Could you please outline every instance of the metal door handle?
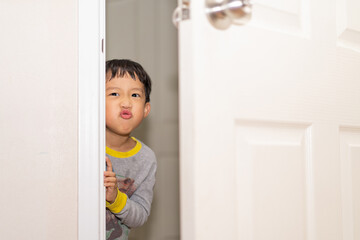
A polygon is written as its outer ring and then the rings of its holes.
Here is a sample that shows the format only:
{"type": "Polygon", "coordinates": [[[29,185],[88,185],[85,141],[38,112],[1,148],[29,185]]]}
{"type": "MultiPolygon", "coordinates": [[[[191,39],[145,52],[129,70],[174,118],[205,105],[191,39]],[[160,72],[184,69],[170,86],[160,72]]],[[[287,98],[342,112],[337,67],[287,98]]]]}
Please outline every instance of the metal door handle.
{"type": "Polygon", "coordinates": [[[180,5],[174,10],[172,17],[172,21],[175,27],[178,28],[178,26],[181,21],[190,19],[190,4],[189,0],[182,0],[180,5]]]}
{"type": "Polygon", "coordinates": [[[223,1],[215,0],[206,0],[206,14],[210,22],[215,28],[224,30],[228,28],[232,23],[240,25],[243,25],[250,21],[251,17],[252,9],[252,5],[251,0],[221,0],[223,1]]]}

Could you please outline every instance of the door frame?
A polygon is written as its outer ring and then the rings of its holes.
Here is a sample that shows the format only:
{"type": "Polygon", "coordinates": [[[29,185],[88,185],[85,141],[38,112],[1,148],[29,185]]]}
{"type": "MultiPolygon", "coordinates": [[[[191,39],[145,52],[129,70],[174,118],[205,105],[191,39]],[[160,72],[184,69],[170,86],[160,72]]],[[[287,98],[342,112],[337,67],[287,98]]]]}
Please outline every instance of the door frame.
{"type": "Polygon", "coordinates": [[[103,184],[103,173],[105,169],[105,64],[105,0],[79,0],[78,3],[78,240],[105,240],[105,192],[103,184]]]}

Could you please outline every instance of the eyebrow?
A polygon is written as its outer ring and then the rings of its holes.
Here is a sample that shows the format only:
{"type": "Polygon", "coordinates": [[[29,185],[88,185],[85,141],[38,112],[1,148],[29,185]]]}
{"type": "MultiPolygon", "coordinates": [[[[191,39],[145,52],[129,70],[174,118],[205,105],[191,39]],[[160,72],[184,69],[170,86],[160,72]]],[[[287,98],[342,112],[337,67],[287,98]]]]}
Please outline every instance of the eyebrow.
{"type": "Polygon", "coordinates": [[[105,91],[112,90],[118,90],[120,88],[116,87],[109,87],[105,89],[107,90],[105,91]]]}
{"type": "MultiPolygon", "coordinates": [[[[118,90],[121,88],[115,87],[109,87],[105,89],[107,90],[105,91],[114,90],[118,90]]],[[[144,89],[140,88],[133,88],[130,90],[135,91],[133,90],[141,91],[143,94],[145,92],[144,89]]]]}
{"type": "Polygon", "coordinates": [[[144,92],[144,89],[140,88],[134,88],[131,90],[137,90],[143,92],[144,92]]]}

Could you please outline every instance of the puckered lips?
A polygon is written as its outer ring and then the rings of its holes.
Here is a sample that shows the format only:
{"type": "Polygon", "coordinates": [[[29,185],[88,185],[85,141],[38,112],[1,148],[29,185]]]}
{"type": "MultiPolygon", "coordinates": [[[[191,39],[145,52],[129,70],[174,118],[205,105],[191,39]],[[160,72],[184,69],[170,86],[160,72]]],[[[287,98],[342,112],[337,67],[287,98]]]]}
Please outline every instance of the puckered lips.
{"type": "Polygon", "coordinates": [[[133,116],[132,115],[131,111],[127,110],[122,110],[120,113],[121,118],[125,119],[129,119],[133,116]]]}

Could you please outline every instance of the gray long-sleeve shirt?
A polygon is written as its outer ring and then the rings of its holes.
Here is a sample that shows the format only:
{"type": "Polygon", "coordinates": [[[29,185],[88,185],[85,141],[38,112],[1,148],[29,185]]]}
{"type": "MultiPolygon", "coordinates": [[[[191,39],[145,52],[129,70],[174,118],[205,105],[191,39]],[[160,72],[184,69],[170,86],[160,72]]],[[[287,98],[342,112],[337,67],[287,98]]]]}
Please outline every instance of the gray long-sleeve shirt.
{"type": "Polygon", "coordinates": [[[109,148],[106,148],[106,154],[112,162],[113,170],[116,174],[118,187],[121,192],[125,193],[128,197],[125,207],[118,213],[112,213],[107,208],[106,215],[106,236],[108,240],[127,240],[130,228],[138,227],[144,224],[149,216],[153,197],[153,189],[155,182],[155,175],[157,166],[155,154],[150,148],[140,141],[134,138],[133,139],[138,142],[135,147],[128,152],[118,152],[109,148]]]}

